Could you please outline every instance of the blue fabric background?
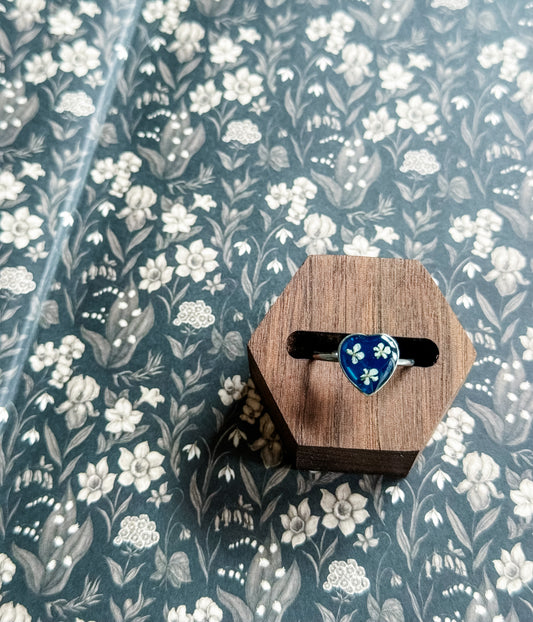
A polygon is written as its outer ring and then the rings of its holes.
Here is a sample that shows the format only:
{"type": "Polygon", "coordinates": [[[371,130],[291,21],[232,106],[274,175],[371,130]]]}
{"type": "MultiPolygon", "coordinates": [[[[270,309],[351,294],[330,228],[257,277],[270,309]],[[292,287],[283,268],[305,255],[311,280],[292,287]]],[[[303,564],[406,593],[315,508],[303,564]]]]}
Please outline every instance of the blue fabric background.
{"type": "Polygon", "coordinates": [[[0,3],[0,365],[0,581],[0,622],[58,621],[79,622],[323,620],[516,622],[533,618],[533,452],[531,448],[533,329],[531,288],[532,266],[533,4],[471,0],[399,1],[202,0],[92,1],[6,0],[0,3]],[[479,356],[465,385],[406,480],[290,470],[285,462],[279,438],[249,379],[244,344],[307,254],[327,253],[416,258],[429,270],[473,340],[479,356]]]}

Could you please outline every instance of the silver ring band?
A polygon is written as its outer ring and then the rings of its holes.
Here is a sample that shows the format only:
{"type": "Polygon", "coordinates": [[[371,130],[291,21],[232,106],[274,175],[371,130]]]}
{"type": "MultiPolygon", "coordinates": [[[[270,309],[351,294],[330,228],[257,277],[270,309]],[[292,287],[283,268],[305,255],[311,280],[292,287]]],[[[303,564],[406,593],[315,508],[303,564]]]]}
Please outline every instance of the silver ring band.
{"type": "MultiPolygon", "coordinates": [[[[336,352],[326,353],[314,352],[312,357],[314,360],[318,360],[332,362],[339,362],[339,355],[338,351],[334,351],[336,352]]],[[[414,366],[415,364],[414,359],[399,358],[397,362],[397,366],[414,366]]]]}

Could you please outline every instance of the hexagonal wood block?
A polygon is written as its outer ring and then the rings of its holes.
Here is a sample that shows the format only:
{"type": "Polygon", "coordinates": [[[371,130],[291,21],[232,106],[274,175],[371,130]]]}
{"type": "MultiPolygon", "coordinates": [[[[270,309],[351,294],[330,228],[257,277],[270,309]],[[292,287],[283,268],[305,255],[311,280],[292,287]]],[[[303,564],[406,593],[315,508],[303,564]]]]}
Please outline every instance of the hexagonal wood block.
{"type": "Polygon", "coordinates": [[[351,471],[405,475],[427,442],[464,381],[475,359],[475,349],[441,292],[421,263],[413,260],[333,256],[310,256],[295,275],[247,343],[251,375],[280,434],[287,453],[297,468],[317,470],[351,471]],[[397,337],[428,338],[438,345],[440,356],[432,367],[398,368],[385,387],[372,396],[363,395],[347,380],[338,364],[315,360],[293,358],[287,351],[288,338],[295,330],[332,333],[386,333],[397,337]]]}

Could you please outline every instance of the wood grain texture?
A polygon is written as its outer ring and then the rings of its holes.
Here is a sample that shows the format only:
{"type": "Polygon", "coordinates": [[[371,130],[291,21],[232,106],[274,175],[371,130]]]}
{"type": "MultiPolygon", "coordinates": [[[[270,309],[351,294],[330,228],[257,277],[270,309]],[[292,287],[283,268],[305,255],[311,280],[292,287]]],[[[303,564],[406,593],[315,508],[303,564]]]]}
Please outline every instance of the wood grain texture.
{"type": "Polygon", "coordinates": [[[475,358],[475,349],[441,292],[420,262],[411,260],[337,256],[311,256],[305,262],[267,314],[249,341],[248,350],[251,373],[281,436],[289,455],[298,468],[406,474],[418,453],[425,445],[464,381],[475,358]],[[398,368],[386,386],[373,396],[366,396],[357,391],[345,377],[338,364],[292,358],[287,352],[287,340],[290,334],[299,330],[346,333],[386,333],[402,337],[427,337],[439,346],[440,357],[433,367],[398,368]]]}

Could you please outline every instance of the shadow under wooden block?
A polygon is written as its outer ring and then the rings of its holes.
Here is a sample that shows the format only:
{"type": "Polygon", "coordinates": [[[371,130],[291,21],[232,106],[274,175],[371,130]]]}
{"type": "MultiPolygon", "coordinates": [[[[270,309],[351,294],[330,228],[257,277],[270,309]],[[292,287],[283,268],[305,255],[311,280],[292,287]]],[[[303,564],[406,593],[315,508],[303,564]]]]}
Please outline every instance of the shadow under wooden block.
{"type": "Polygon", "coordinates": [[[276,426],[289,456],[297,468],[320,470],[351,471],[406,475],[464,382],[475,359],[475,350],[457,318],[430,275],[419,261],[411,260],[337,256],[310,256],[295,275],[247,343],[251,375],[276,426]],[[400,338],[422,338],[431,340],[438,347],[439,355],[436,363],[428,367],[398,368],[385,387],[373,396],[366,396],[355,389],[345,377],[338,364],[294,357],[289,354],[290,338],[297,330],[324,333],[385,333],[400,338]]]}

